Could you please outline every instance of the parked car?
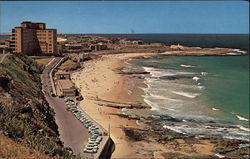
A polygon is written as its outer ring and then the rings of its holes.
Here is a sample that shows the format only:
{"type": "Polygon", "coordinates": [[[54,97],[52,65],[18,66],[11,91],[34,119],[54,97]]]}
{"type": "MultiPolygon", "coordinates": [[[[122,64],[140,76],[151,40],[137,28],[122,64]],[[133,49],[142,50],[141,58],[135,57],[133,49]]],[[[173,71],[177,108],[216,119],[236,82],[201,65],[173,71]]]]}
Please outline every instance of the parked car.
{"type": "Polygon", "coordinates": [[[88,144],[84,147],[87,148],[93,148],[98,149],[98,146],[95,144],[88,144]]]}
{"type": "Polygon", "coordinates": [[[98,137],[98,135],[94,135],[88,138],[89,139],[97,139],[98,137]]]}
{"type": "Polygon", "coordinates": [[[91,141],[89,141],[88,144],[92,144],[97,146],[99,143],[91,141]]]}
{"type": "Polygon", "coordinates": [[[100,142],[100,140],[94,139],[89,139],[88,142],[95,142],[99,144],[100,142]]]}
{"type": "Polygon", "coordinates": [[[84,148],[84,150],[83,151],[87,153],[96,153],[97,151],[97,149],[91,148],[84,148]]]}

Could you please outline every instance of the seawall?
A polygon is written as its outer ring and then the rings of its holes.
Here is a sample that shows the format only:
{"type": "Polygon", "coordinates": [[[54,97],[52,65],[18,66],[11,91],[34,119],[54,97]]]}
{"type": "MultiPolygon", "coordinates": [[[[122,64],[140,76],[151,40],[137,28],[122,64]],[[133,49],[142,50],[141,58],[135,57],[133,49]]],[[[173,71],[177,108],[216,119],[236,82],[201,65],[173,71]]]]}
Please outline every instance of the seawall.
{"type": "Polygon", "coordinates": [[[115,145],[112,139],[109,137],[106,142],[103,148],[101,153],[100,154],[98,158],[101,159],[107,159],[111,158],[112,154],[113,153],[115,149],[115,145]]]}

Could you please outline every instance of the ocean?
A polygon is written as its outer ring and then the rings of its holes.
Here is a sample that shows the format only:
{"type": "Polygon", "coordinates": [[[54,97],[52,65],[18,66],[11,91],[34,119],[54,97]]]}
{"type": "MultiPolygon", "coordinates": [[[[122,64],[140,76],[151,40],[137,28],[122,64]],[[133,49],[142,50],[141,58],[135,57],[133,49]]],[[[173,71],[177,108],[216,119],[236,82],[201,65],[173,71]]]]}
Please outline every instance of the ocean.
{"type": "MultiPolygon", "coordinates": [[[[162,116],[167,115],[179,120],[176,123],[163,121],[163,128],[167,128],[182,134],[204,136],[220,136],[227,138],[249,140],[249,47],[249,42],[245,35],[239,36],[237,34],[238,42],[234,43],[235,39],[234,35],[219,37],[222,39],[225,37],[223,44],[217,43],[213,44],[213,38],[210,37],[215,35],[202,36],[191,35],[187,39],[186,34],[183,39],[177,43],[189,45],[190,46],[215,47],[223,47],[241,49],[247,52],[246,56],[162,56],[146,57],[142,59],[133,59],[128,62],[128,69],[148,71],[150,75],[143,75],[145,80],[146,87],[140,87],[145,92],[142,96],[145,102],[152,107],[149,114],[144,111],[128,110],[122,110],[128,114],[134,114],[143,116],[143,113],[154,116],[158,115],[162,116]],[[189,41],[194,36],[194,40],[189,41]],[[198,41],[196,45],[194,41],[198,41]]],[[[177,38],[173,38],[174,42],[168,37],[164,40],[163,35],[160,35],[161,39],[157,39],[158,35],[154,41],[166,43],[166,39],[170,43],[175,43],[177,38]]],[[[143,35],[147,39],[152,38],[152,35],[143,35]]],[[[178,39],[181,37],[178,34],[178,39]]]]}
{"type": "Polygon", "coordinates": [[[166,45],[177,44],[179,43],[186,46],[193,46],[208,47],[210,48],[215,47],[232,48],[236,48],[248,51],[249,53],[249,34],[91,34],[89,35],[94,35],[106,37],[115,37],[126,38],[130,40],[141,40],[147,43],[165,43],[166,45]]]}

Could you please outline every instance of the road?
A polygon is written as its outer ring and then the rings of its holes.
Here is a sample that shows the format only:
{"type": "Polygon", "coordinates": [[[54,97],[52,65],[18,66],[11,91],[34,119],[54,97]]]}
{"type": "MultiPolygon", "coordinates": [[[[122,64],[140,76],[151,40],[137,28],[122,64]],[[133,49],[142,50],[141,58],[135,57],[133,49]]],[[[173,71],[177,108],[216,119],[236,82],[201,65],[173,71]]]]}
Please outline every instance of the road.
{"type": "Polygon", "coordinates": [[[2,63],[6,57],[7,55],[8,57],[9,53],[5,54],[4,54],[0,61],[0,63],[2,63]]]}
{"type": "Polygon", "coordinates": [[[87,142],[90,135],[88,132],[88,129],[84,127],[80,121],[78,121],[72,113],[66,110],[66,105],[63,98],[55,97],[51,97],[52,87],[51,82],[49,77],[49,73],[52,68],[61,60],[61,57],[55,57],[45,68],[41,76],[41,78],[43,86],[43,90],[45,94],[46,99],[55,112],[55,119],[59,129],[60,138],[64,145],[65,146],[72,148],[72,149],[75,154],[79,154],[84,158],[92,158],[90,154],[83,153],[83,149],[87,142]]]}

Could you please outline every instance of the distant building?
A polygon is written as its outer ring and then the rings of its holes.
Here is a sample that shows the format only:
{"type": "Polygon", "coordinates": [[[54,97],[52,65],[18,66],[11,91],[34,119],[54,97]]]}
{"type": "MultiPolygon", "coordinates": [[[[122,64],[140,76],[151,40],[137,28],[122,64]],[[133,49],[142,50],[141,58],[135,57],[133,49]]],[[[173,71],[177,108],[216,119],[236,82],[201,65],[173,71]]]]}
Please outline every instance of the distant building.
{"type": "Polygon", "coordinates": [[[43,54],[50,53],[57,53],[57,30],[55,29],[46,29],[46,27],[45,23],[34,23],[27,21],[23,21],[20,26],[13,29],[12,30],[11,43],[10,45],[13,51],[14,52],[18,53],[22,53],[30,55],[40,54],[43,53],[43,54]]]}
{"type": "Polygon", "coordinates": [[[66,38],[58,37],[57,40],[57,42],[64,42],[68,40],[66,38]]]}
{"type": "Polygon", "coordinates": [[[140,40],[136,40],[131,42],[135,45],[142,45],[143,43],[144,42],[140,40]]]}
{"type": "Polygon", "coordinates": [[[63,53],[64,49],[64,45],[61,44],[57,42],[57,53],[59,54],[63,53]]]}
{"type": "Polygon", "coordinates": [[[119,42],[119,44],[127,45],[131,45],[132,43],[133,42],[126,39],[121,39],[119,42]]]}
{"type": "Polygon", "coordinates": [[[69,42],[69,43],[64,44],[64,52],[71,53],[80,53],[82,49],[82,44],[80,43],[69,42]]]}
{"type": "Polygon", "coordinates": [[[99,44],[91,44],[89,47],[89,49],[93,51],[106,50],[107,49],[107,45],[106,45],[102,43],[97,43],[99,44]]]}
{"type": "Polygon", "coordinates": [[[10,48],[10,43],[8,39],[4,39],[6,40],[0,40],[0,53],[6,53],[11,51],[10,48]]]}

